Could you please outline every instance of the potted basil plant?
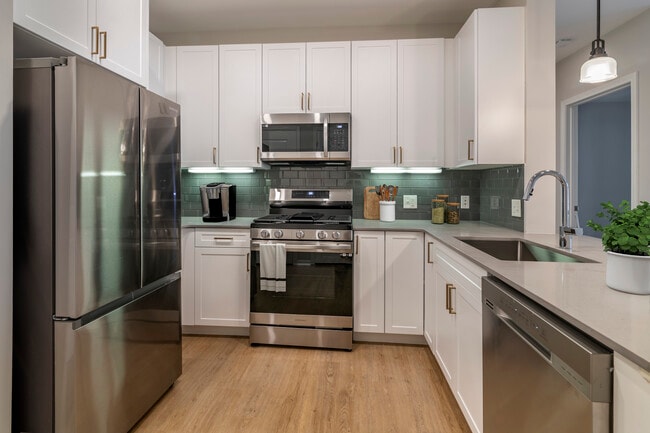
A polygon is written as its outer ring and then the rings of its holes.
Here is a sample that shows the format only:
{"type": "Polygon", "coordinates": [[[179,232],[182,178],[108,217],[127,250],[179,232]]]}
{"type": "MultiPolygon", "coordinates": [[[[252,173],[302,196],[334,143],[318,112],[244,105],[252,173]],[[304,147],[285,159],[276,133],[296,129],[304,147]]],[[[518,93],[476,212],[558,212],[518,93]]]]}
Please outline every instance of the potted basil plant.
{"type": "Polygon", "coordinates": [[[647,201],[643,201],[636,207],[632,209],[629,202],[625,200],[616,208],[610,201],[601,203],[603,210],[596,215],[600,218],[606,218],[609,223],[605,225],[598,224],[592,220],[587,221],[587,225],[596,231],[602,232],[602,243],[607,254],[606,282],[609,287],[620,291],[637,294],[650,294],[650,205],[647,201]]]}

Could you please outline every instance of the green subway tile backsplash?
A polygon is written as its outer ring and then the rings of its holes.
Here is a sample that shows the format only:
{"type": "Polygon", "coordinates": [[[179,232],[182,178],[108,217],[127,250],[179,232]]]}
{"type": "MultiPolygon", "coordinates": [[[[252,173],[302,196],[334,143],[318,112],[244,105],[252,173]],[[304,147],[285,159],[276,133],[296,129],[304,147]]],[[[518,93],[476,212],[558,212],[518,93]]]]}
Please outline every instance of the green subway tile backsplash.
{"type": "MultiPolygon", "coordinates": [[[[523,190],[523,166],[502,169],[458,171],[454,170],[444,170],[439,174],[373,174],[365,170],[353,170],[343,167],[273,167],[268,170],[259,170],[252,174],[194,174],[182,170],[183,216],[201,216],[202,212],[200,202],[199,185],[215,182],[227,182],[237,186],[237,216],[254,217],[266,214],[268,210],[268,193],[270,188],[282,187],[303,188],[333,187],[342,188],[353,188],[353,218],[363,218],[363,189],[367,186],[385,184],[399,185],[399,193],[397,198],[396,217],[406,219],[431,219],[430,202],[438,194],[449,194],[451,201],[460,201],[460,195],[470,195],[470,209],[461,210],[461,220],[486,220],[483,214],[485,207],[481,205],[485,194],[500,196],[503,203],[510,203],[510,198],[514,198],[515,191],[523,190]],[[418,209],[402,209],[403,195],[418,195],[418,209]],[[507,184],[497,186],[494,181],[503,173],[508,178],[507,184]],[[499,170],[506,170],[495,175],[489,174],[499,170]],[[484,182],[488,182],[490,186],[484,186],[484,182]]],[[[505,218],[500,222],[501,215],[490,211],[488,202],[488,222],[523,231],[523,219],[505,218]]]]}

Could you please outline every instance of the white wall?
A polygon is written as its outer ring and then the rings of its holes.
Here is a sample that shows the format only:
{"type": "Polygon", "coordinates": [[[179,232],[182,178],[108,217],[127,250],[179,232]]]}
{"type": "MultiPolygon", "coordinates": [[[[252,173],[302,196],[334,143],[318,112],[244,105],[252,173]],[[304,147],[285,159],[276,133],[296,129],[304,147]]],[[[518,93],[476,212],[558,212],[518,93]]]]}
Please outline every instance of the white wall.
{"type": "Polygon", "coordinates": [[[277,43],[333,41],[364,40],[399,39],[440,37],[447,38],[453,38],[463,23],[455,24],[442,24],[422,26],[389,26],[355,27],[305,28],[254,30],[239,30],[216,32],[203,32],[171,33],[155,32],[156,36],[160,38],[167,46],[184,45],[202,45],[248,43],[277,43]]]}
{"type": "MultiPolygon", "coordinates": [[[[638,120],[638,132],[639,154],[637,164],[639,179],[637,187],[639,200],[650,201],[650,145],[650,88],[650,51],[647,46],[650,39],[650,9],[641,15],[602,37],[606,42],[606,52],[617,60],[619,77],[638,71],[638,101],[639,105],[638,120]]],[[[561,101],[568,99],[593,89],[597,89],[599,85],[580,84],[578,81],[581,64],[587,59],[590,48],[585,48],[564,59],[557,64],[557,110],[559,115],[561,101]]]]}
{"type": "Polygon", "coordinates": [[[11,426],[11,371],[12,325],[12,193],[13,140],[12,136],[13,88],[12,80],[13,72],[13,59],[12,0],[0,0],[0,156],[0,224],[0,433],[9,433],[11,426]]]}

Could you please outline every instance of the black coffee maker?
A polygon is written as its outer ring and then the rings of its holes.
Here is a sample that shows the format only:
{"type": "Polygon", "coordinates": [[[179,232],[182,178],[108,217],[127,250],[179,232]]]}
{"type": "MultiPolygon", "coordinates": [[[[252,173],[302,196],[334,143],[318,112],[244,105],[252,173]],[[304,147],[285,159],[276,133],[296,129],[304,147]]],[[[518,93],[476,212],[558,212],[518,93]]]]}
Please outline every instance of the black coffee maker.
{"type": "Polygon", "coordinates": [[[218,182],[200,186],[201,199],[203,210],[203,222],[217,222],[233,220],[236,216],[236,185],[218,182]]]}

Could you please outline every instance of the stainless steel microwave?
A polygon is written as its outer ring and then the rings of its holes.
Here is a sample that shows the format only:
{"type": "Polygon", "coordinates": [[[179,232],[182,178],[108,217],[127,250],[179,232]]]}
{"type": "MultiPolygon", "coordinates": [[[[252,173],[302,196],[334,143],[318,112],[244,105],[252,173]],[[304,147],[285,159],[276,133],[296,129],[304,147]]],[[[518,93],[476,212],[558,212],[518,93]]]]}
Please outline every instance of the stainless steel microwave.
{"type": "Polygon", "coordinates": [[[288,162],[292,161],[315,162],[345,162],[350,161],[350,123],[351,117],[350,113],[297,113],[293,114],[263,114],[261,120],[261,149],[261,160],[268,162],[288,162]]]}

